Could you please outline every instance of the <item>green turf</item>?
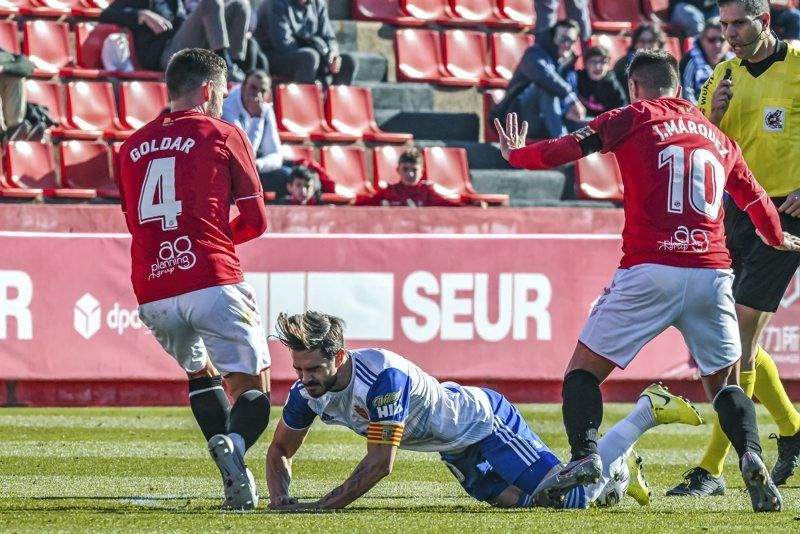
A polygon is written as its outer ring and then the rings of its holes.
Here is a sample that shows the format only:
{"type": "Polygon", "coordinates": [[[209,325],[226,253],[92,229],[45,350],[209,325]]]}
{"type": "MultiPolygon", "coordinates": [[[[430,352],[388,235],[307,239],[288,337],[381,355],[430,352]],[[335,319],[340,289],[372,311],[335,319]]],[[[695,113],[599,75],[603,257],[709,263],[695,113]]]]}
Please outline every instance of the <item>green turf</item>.
{"type": "MultiPolygon", "coordinates": [[[[243,513],[221,512],[221,481],[187,408],[94,409],[0,409],[0,498],[0,531],[100,531],[215,532],[219,531],[308,532],[400,532],[417,531],[484,532],[568,532],[601,531],[675,532],[707,530],[746,532],[769,531],[800,531],[800,473],[783,490],[786,512],[775,514],[753,514],[731,453],[727,471],[728,493],[723,497],[696,499],[667,498],[662,495],[701,455],[710,427],[663,426],[648,433],[636,448],[645,457],[647,474],[656,496],[649,510],[628,499],[616,508],[584,511],[495,510],[468,498],[436,455],[401,451],[393,474],[347,510],[329,513],[278,514],[265,510],[264,454],[280,410],[274,410],[270,430],[247,456],[259,482],[263,500],[258,511],[243,513]]],[[[295,463],[294,495],[302,499],[316,499],[342,481],[365,452],[364,439],[342,428],[324,426],[317,422],[295,463]]],[[[564,454],[566,446],[557,405],[528,405],[521,408],[528,422],[557,453],[564,454]]],[[[766,460],[770,467],[775,459],[775,442],[765,438],[776,429],[760,406],[759,415],[766,460]]],[[[607,405],[605,428],[625,414],[630,405],[607,405]]],[[[711,414],[708,404],[700,407],[705,417],[711,414]]]]}

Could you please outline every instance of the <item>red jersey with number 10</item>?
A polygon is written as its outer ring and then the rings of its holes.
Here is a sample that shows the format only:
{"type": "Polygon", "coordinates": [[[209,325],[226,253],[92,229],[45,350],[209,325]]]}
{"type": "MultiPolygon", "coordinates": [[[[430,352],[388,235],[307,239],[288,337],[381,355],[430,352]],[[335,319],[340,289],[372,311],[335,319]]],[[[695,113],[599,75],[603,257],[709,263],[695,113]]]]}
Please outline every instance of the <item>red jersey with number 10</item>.
{"type": "Polygon", "coordinates": [[[707,120],[699,110],[686,101],[678,98],[661,98],[638,101],[626,107],[604,113],[592,121],[588,127],[573,134],[580,138],[595,134],[599,137],[602,152],[615,152],[623,179],[625,220],[621,268],[643,263],[654,263],[683,267],[730,268],[730,256],[726,247],[723,219],[723,192],[727,190],[737,205],[755,219],[756,226],[769,237],[776,239],[780,236],[780,225],[777,212],[762,188],[754,178],[743,159],[739,146],[707,120]]]}
{"type": "Polygon", "coordinates": [[[243,276],[238,258],[235,253],[229,220],[231,201],[262,195],[261,186],[250,146],[242,131],[227,122],[190,110],[162,115],[133,134],[121,147],[118,160],[122,206],[132,238],[132,280],[134,291],[140,304],[173,296],[208,287],[242,282],[243,276]]]}

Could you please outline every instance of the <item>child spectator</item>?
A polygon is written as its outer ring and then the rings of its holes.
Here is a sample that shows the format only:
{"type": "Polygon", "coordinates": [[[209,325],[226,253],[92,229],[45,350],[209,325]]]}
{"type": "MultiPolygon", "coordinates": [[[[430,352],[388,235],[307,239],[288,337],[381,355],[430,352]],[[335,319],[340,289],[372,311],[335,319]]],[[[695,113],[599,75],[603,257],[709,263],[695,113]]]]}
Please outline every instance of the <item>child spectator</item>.
{"type": "Polygon", "coordinates": [[[302,166],[296,166],[292,168],[287,181],[286,187],[288,195],[278,200],[276,204],[287,205],[318,205],[318,199],[317,199],[319,188],[317,184],[318,178],[308,167],[302,166]]]}
{"type": "Polygon", "coordinates": [[[663,49],[666,44],[666,36],[659,26],[647,23],[639,26],[633,31],[631,43],[627,55],[619,59],[614,66],[614,71],[617,79],[623,87],[627,87],[628,76],[627,75],[627,68],[633,58],[635,52],[644,49],[663,49]]]}
{"type": "Polygon", "coordinates": [[[601,46],[594,46],[587,49],[583,56],[585,68],[571,73],[567,76],[567,80],[570,84],[587,111],[586,120],[590,120],[604,112],[626,105],[628,100],[625,91],[610,68],[610,55],[608,50],[601,46]]]}

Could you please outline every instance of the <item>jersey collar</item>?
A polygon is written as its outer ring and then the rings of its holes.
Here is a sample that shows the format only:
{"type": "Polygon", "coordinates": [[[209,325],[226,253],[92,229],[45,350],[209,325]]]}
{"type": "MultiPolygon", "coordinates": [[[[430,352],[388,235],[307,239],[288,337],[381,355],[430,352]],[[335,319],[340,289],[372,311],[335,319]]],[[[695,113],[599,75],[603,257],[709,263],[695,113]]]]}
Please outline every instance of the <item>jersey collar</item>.
{"type": "Polygon", "coordinates": [[[767,58],[760,62],[752,63],[746,60],[740,60],[740,65],[746,69],[753,77],[757,78],[765,72],[775,63],[779,61],[784,61],[787,55],[788,50],[788,46],[782,39],[777,39],[775,52],[767,58]]]}

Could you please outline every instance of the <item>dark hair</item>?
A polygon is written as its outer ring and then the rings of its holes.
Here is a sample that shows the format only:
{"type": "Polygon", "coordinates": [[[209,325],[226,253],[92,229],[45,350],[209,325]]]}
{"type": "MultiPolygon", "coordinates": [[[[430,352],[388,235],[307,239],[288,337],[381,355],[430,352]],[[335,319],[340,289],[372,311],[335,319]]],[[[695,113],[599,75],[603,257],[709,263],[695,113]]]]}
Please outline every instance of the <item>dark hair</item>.
{"type": "Polygon", "coordinates": [[[583,58],[585,63],[589,60],[595,57],[599,57],[606,61],[610,61],[610,54],[607,48],[601,45],[597,45],[588,48],[584,54],[583,58]]]}
{"type": "Polygon", "coordinates": [[[311,182],[315,181],[316,173],[307,167],[302,165],[297,165],[292,168],[288,177],[288,182],[291,183],[296,179],[300,179],[311,182]]]}
{"type": "Polygon", "coordinates": [[[171,100],[177,99],[192,93],[201,87],[209,80],[213,80],[217,83],[226,83],[227,75],[227,67],[225,61],[218,55],[208,50],[199,48],[190,48],[179,51],[171,57],[166,70],[166,81],[168,93],[171,100]]]}
{"type": "Polygon", "coordinates": [[[290,316],[285,313],[280,313],[277,319],[278,338],[283,345],[294,351],[306,351],[319,350],[324,358],[331,361],[344,346],[343,333],[345,325],[343,320],[334,316],[309,310],[304,313],[290,316]]]}
{"type": "Polygon", "coordinates": [[[722,31],[722,26],[719,17],[712,17],[705,21],[703,29],[701,33],[704,34],[710,30],[715,30],[722,31]]]}
{"type": "Polygon", "coordinates": [[[247,72],[245,78],[242,83],[243,84],[247,82],[251,77],[257,77],[271,81],[271,77],[266,71],[259,69],[247,72]]]}
{"type": "Polygon", "coordinates": [[[756,17],[765,13],[769,13],[770,9],[769,0],[718,0],[719,7],[730,4],[736,4],[744,8],[745,14],[752,17],[756,17]]]}
{"type": "Polygon", "coordinates": [[[421,155],[418,149],[414,148],[410,148],[401,153],[398,159],[398,164],[407,163],[413,164],[414,166],[421,164],[421,155]]]}
{"type": "Polygon", "coordinates": [[[629,52],[634,52],[636,43],[645,32],[652,32],[658,44],[658,48],[662,48],[666,45],[667,39],[665,34],[659,25],[650,23],[646,23],[637,27],[633,32],[631,36],[631,44],[629,48],[629,52]]]}
{"type": "Polygon", "coordinates": [[[575,20],[571,19],[562,19],[557,21],[551,29],[551,35],[554,36],[556,31],[559,27],[563,27],[569,29],[574,29],[580,33],[580,27],[579,23],[575,20]]]}
{"type": "Polygon", "coordinates": [[[634,78],[636,82],[648,88],[664,94],[672,92],[679,86],[679,71],[677,59],[665,50],[651,49],[637,51],[627,69],[629,79],[634,78]]]}

